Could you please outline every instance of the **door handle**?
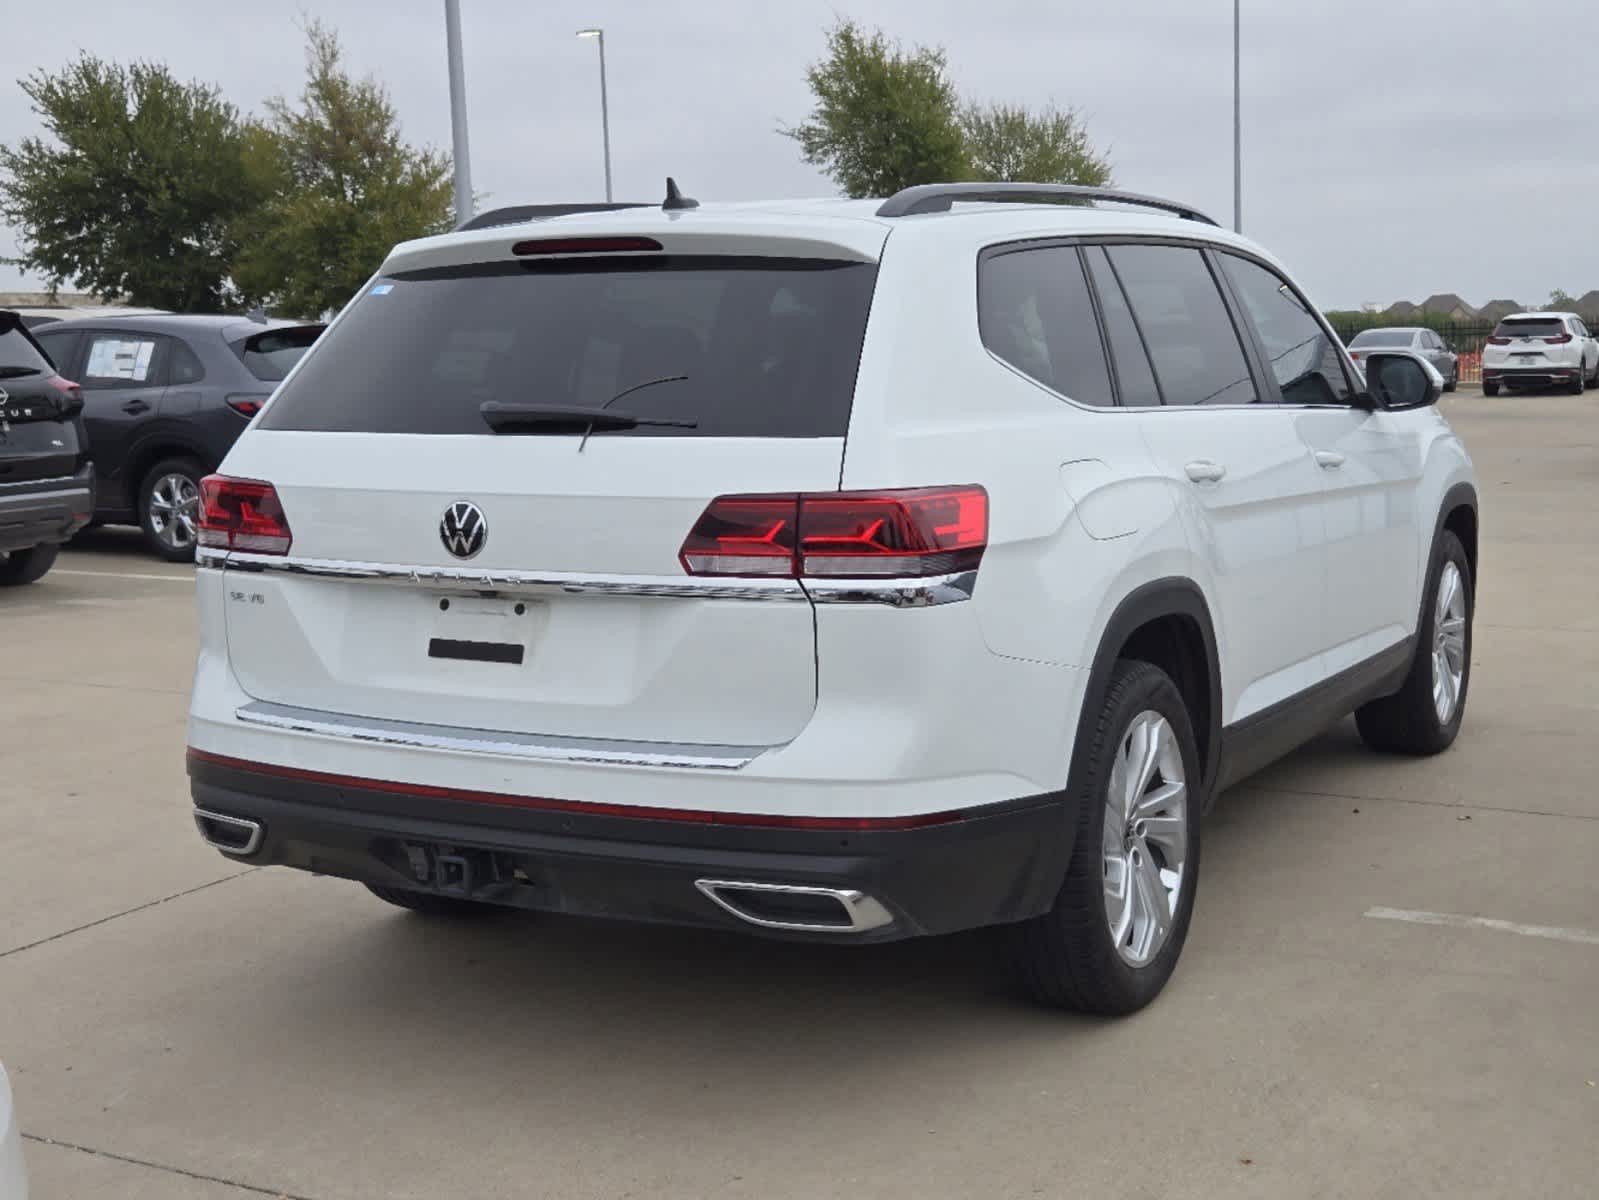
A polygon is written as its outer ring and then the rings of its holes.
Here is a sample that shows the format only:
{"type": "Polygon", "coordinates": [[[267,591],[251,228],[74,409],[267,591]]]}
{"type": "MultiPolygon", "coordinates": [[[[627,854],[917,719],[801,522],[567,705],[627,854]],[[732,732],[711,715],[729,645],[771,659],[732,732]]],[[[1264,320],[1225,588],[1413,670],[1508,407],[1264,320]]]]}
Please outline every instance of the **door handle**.
{"type": "Polygon", "coordinates": [[[121,406],[123,411],[132,415],[138,415],[150,410],[150,405],[142,399],[134,399],[125,403],[121,406]]]}
{"type": "Polygon", "coordinates": [[[1199,460],[1186,464],[1185,471],[1189,479],[1196,483],[1217,483],[1225,477],[1226,469],[1224,465],[1208,460],[1199,460]]]}
{"type": "Polygon", "coordinates": [[[1314,457],[1317,464],[1324,469],[1332,470],[1340,468],[1346,460],[1343,454],[1331,451],[1316,451],[1314,457]]]}

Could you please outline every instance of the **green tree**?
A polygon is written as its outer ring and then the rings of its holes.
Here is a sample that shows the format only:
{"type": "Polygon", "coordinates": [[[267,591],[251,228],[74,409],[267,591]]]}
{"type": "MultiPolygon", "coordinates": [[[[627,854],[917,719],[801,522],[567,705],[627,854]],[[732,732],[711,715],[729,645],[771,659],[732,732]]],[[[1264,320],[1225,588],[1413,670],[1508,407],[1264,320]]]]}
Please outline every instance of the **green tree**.
{"type": "Polygon", "coordinates": [[[968,173],[956,90],[947,75],[944,51],[919,47],[907,51],[878,30],[868,33],[852,21],[841,20],[827,34],[827,55],[808,69],[807,79],[816,103],[808,120],[796,127],[779,130],[799,143],[805,160],[823,170],[850,197],[889,195],[905,186],[964,178],[968,173]]]}
{"type": "Polygon", "coordinates": [[[272,181],[270,197],[246,223],[233,273],[244,291],[265,298],[283,312],[309,317],[341,307],[380,264],[394,243],[448,229],[451,222],[451,165],[448,156],[402,142],[397,115],[384,87],[372,79],[355,80],[344,70],[337,32],[314,20],[307,27],[307,81],[296,106],[281,98],[268,102],[270,137],[251,139],[250,155],[258,171],[272,181]]]}
{"type": "Polygon", "coordinates": [[[236,218],[253,208],[262,195],[262,182],[252,174],[246,152],[251,128],[211,85],[178,82],[162,64],[138,63],[125,67],[83,55],[58,73],[37,71],[19,82],[49,134],[0,147],[0,217],[19,230],[20,254],[7,262],[43,276],[52,289],[69,280],[103,298],[180,311],[217,311],[237,306],[243,299],[229,282],[236,218]]]}
{"type": "Polygon", "coordinates": [[[1078,113],[1050,105],[1036,115],[1019,106],[1006,104],[972,105],[965,108],[960,116],[971,178],[987,181],[1018,181],[1106,186],[1111,182],[1111,168],[1106,158],[1095,153],[1078,113]]]}
{"type": "Polygon", "coordinates": [[[1569,311],[1574,309],[1577,300],[1561,289],[1557,288],[1551,291],[1549,299],[1549,309],[1557,311],[1569,311]]]}

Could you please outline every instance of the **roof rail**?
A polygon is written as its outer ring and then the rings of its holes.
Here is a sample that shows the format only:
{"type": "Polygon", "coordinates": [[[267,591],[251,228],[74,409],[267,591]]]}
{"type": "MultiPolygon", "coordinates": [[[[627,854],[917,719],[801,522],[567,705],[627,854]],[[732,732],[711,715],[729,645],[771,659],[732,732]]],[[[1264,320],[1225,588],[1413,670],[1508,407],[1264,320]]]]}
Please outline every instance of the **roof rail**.
{"type": "Polygon", "coordinates": [[[526,222],[531,220],[591,212],[600,212],[653,206],[638,202],[591,202],[579,203],[511,206],[494,209],[480,213],[457,226],[454,232],[460,232],[526,222]]]}
{"type": "Polygon", "coordinates": [[[1013,203],[1053,202],[1072,199],[1112,202],[1159,209],[1187,219],[1213,225],[1218,222],[1190,206],[1150,196],[1084,185],[1064,184],[1006,183],[968,182],[918,185],[902,189],[885,201],[876,211],[877,216],[886,218],[949,211],[954,201],[1013,203]]]}

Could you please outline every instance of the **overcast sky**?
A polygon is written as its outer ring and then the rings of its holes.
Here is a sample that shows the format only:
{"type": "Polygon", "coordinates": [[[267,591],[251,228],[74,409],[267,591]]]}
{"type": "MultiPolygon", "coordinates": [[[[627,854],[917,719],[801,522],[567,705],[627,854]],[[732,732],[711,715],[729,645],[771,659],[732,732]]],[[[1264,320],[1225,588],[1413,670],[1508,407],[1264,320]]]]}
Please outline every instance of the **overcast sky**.
{"type": "MultiPolygon", "coordinates": [[[[1097,144],[1109,148],[1119,186],[1183,199],[1231,223],[1231,4],[1218,0],[790,0],[462,0],[473,183],[489,204],[597,198],[603,190],[596,46],[572,36],[583,25],[605,26],[617,197],[656,199],[669,172],[700,200],[832,195],[833,189],[774,129],[809,112],[803,70],[822,50],[824,28],[841,12],[911,42],[943,45],[963,93],[988,100],[1077,106],[1097,144]]],[[[1576,294],[1599,286],[1599,67],[1599,21],[1568,5],[1538,13],[1501,0],[1345,0],[1333,6],[1296,0],[1244,0],[1244,230],[1286,260],[1319,305],[1337,308],[1453,290],[1475,305],[1497,297],[1540,302],[1555,286],[1576,294]]],[[[72,0],[53,6],[17,2],[0,45],[0,141],[9,144],[39,128],[15,79],[38,67],[57,68],[80,49],[115,60],[164,59],[177,75],[216,82],[245,111],[301,86],[304,45],[293,6],[192,0],[72,0]]],[[[450,137],[442,0],[306,0],[303,10],[335,24],[353,69],[387,83],[409,140],[448,148],[450,137]]],[[[0,265],[0,288],[38,285],[0,265]]],[[[0,255],[14,252],[14,233],[0,230],[0,255]]]]}

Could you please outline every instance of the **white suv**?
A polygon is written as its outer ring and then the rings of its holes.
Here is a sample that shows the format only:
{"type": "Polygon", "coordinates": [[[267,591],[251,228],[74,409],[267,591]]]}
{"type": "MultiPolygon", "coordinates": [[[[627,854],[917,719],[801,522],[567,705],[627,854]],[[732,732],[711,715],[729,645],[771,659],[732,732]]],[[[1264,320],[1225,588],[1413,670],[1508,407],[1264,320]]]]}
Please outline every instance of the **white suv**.
{"type": "Polygon", "coordinates": [[[1599,345],[1578,314],[1566,312],[1529,312],[1510,315],[1501,320],[1483,347],[1481,373],[1484,395],[1497,396],[1502,386],[1513,389],[1563,385],[1573,394],[1581,394],[1588,385],[1599,384],[1599,345]]]}
{"type": "Polygon", "coordinates": [[[1272,257],[1179,204],[1067,186],[928,185],[877,201],[695,206],[670,186],[665,206],[486,216],[465,231],[401,245],[281,386],[204,488],[198,595],[202,635],[189,727],[189,769],[200,832],[229,857],[361,880],[386,901],[426,912],[468,913],[496,905],[864,942],[1003,924],[1023,979],[1047,1003],[1121,1013],[1150,1001],[1172,971],[1194,910],[1203,811],[1218,791],[1353,711],[1370,744],[1432,754],[1456,738],[1469,680],[1477,517],[1472,465],[1436,406],[1436,378],[1411,354],[1372,353],[1364,376],[1272,257]]]}

